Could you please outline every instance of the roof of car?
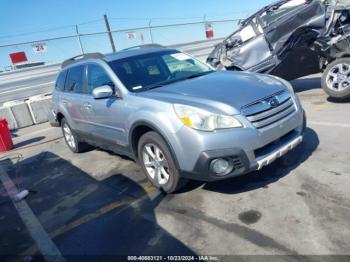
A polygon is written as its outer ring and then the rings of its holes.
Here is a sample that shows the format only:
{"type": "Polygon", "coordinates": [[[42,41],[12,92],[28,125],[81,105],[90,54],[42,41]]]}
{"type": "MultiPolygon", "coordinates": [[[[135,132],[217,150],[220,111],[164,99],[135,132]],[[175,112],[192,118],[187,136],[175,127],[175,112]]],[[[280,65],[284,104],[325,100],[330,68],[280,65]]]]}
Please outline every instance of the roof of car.
{"type": "Polygon", "coordinates": [[[70,66],[86,61],[86,60],[97,59],[103,60],[107,62],[123,59],[136,56],[147,54],[168,51],[178,51],[175,49],[167,48],[159,46],[159,45],[155,47],[149,45],[147,46],[142,46],[134,47],[116,52],[107,54],[95,53],[89,53],[76,56],[66,60],[62,63],[62,68],[70,67],[70,66]]]}
{"type": "Polygon", "coordinates": [[[155,47],[157,48],[145,48],[135,49],[123,50],[118,52],[107,54],[105,55],[104,60],[108,62],[126,58],[136,56],[147,54],[160,52],[165,51],[176,51],[176,49],[166,48],[161,48],[155,47]]]}

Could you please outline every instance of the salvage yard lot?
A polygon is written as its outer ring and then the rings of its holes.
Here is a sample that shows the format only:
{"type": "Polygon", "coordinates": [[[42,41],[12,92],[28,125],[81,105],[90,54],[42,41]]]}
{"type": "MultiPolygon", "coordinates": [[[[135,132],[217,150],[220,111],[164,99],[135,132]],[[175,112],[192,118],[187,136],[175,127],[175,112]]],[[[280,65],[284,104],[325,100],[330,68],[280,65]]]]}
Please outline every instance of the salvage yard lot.
{"type": "MultiPolygon", "coordinates": [[[[32,191],[26,201],[45,230],[63,255],[138,255],[142,254],[165,255],[173,254],[190,255],[211,255],[301,254],[305,255],[344,254],[350,255],[350,108],[350,101],[341,102],[328,99],[320,88],[318,76],[294,81],[293,84],[302,101],[309,122],[304,141],[284,162],[276,162],[260,171],[242,177],[211,183],[191,182],[177,194],[166,196],[151,186],[147,181],[138,165],[131,160],[97,149],[81,154],[74,154],[70,152],[63,139],[59,128],[53,128],[46,124],[17,131],[14,141],[18,148],[0,156],[8,174],[20,189],[26,188],[32,191]]],[[[0,235],[5,237],[0,237],[0,255],[17,254],[28,255],[40,254],[2,185],[0,185],[0,235]]]]}

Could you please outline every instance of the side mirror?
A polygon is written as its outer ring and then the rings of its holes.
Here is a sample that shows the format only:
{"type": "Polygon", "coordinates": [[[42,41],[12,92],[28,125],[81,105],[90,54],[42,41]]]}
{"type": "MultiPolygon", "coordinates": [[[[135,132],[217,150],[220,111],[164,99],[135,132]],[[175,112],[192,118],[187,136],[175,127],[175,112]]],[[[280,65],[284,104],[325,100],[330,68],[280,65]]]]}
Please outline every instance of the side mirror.
{"type": "Polygon", "coordinates": [[[95,99],[99,99],[108,98],[112,96],[114,92],[112,88],[108,85],[104,85],[96,88],[92,91],[92,95],[94,98],[95,99]]]}

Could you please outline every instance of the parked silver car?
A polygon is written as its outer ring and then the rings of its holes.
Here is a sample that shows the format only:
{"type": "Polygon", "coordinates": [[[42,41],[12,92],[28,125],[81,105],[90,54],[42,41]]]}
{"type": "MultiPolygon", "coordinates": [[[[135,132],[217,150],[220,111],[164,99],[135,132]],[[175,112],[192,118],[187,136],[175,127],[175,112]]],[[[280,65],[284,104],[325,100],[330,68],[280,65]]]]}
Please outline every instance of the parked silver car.
{"type": "Polygon", "coordinates": [[[223,71],[217,73],[205,64],[188,55],[173,49],[148,47],[123,51],[107,55],[91,54],[65,61],[57,79],[56,87],[53,93],[52,125],[61,126],[68,146],[74,152],[81,152],[87,143],[125,155],[139,161],[145,174],[153,184],[167,192],[174,192],[188,179],[211,181],[242,175],[267,165],[293,148],[302,141],[305,124],[305,117],[299,100],[288,82],[279,78],[261,74],[223,71]]]}

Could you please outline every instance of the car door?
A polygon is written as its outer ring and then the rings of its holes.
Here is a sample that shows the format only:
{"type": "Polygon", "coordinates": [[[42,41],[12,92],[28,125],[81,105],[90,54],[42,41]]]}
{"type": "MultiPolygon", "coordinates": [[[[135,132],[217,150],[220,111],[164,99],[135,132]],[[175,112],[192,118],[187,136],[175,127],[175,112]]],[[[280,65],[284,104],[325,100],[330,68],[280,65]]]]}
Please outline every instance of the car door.
{"type": "Polygon", "coordinates": [[[232,61],[233,65],[243,70],[249,70],[255,67],[264,61],[268,60],[272,56],[271,50],[269,44],[266,39],[262,29],[257,19],[253,18],[252,20],[240,29],[237,33],[232,36],[233,39],[239,39],[240,43],[239,45],[231,49],[230,48],[226,48],[228,58],[232,61]]]}
{"type": "Polygon", "coordinates": [[[88,128],[96,139],[105,144],[116,144],[124,146],[127,144],[127,140],[125,132],[125,123],[126,123],[124,111],[124,101],[116,95],[108,98],[98,99],[93,99],[92,92],[95,88],[107,85],[112,87],[116,94],[116,86],[109,74],[105,70],[102,65],[95,63],[89,63],[87,66],[87,84],[89,96],[87,102],[90,107],[88,118],[89,127],[88,128]]]}
{"type": "Polygon", "coordinates": [[[310,46],[317,38],[320,31],[324,30],[325,24],[325,9],[324,4],[318,1],[309,2],[305,0],[293,0],[281,6],[277,9],[261,15],[260,18],[266,25],[264,29],[266,37],[274,51],[274,53],[280,61],[279,65],[275,68],[270,73],[289,80],[297,78],[306,75],[320,72],[318,55],[310,46]]]}
{"type": "Polygon", "coordinates": [[[266,12],[260,15],[259,18],[262,21],[265,34],[267,40],[276,52],[278,53],[289,40],[292,35],[300,28],[305,28],[324,29],[326,21],[325,18],[325,7],[323,3],[316,1],[309,2],[306,0],[294,0],[281,5],[277,9],[266,12]]]}
{"type": "Polygon", "coordinates": [[[87,116],[89,109],[86,105],[86,99],[87,95],[85,81],[85,65],[78,65],[72,67],[68,69],[65,86],[65,91],[61,98],[61,103],[67,113],[65,115],[68,121],[68,122],[75,131],[81,133],[79,134],[83,136],[86,131],[87,125],[87,116]]]}

